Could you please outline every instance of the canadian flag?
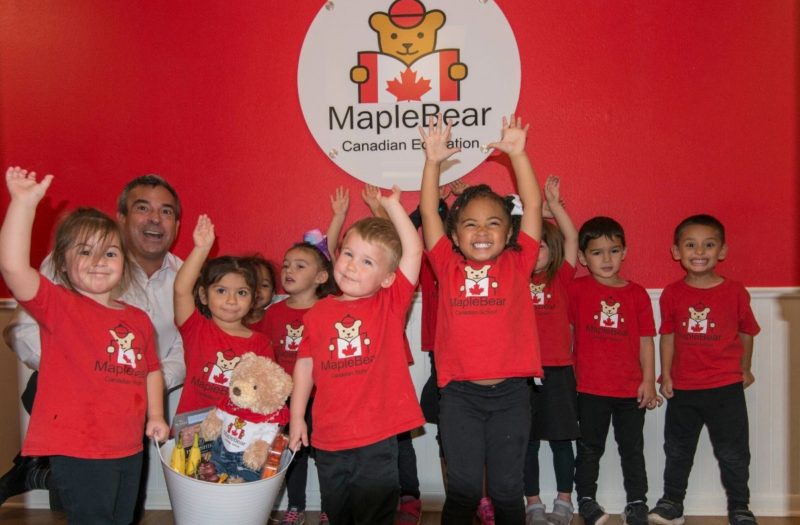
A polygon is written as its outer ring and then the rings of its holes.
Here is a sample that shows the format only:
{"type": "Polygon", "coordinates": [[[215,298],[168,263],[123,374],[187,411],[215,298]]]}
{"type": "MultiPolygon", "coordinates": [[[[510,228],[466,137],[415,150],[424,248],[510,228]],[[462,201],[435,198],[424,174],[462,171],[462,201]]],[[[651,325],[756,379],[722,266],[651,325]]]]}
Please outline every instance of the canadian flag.
{"type": "Polygon", "coordinates": [[[391,56],[376,52],[359,52],[358,57],[359,66],[368,69],[368,79],[359,86],[359,103],[395,103],[405,101],[456,101],[460,99],[459,81],[449,79],[449,67],[459,61],[459,49],[444,49],[429,54],[419,59],[410,66],[391,56]]]}

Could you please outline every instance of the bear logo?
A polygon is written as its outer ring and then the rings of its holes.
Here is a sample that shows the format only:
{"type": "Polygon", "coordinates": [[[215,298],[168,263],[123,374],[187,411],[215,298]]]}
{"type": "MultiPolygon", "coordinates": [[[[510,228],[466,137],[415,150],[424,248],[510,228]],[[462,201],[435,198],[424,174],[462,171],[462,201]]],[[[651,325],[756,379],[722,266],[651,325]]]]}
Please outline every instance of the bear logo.
{"type": "Polygon", "coordinates": [[[545,294],[544,291],[547,283],[530,283],[530,289],[531,297],[535,306],[544,305],[547,300],[552,298],[552,294],[549,293],[545,294]]]}
{"type": "Polygon", "coordinates": [[[110,355],[116,353],[116,360],[117,364],[126,365],[135,369],[137,361],[142,359],[142,354],[133,347],[133,342],[135,338],[135,334],[124,324],[120,324],[108,331],[112,338],[107,347],[107,351],[110,355]]]}
{"type": "Polygon", "coordinates": [[[304,326],[301,321],[297,320],[285,325],[286,329],[286,335],[281,342],[284,347],[284,351],[289,352],[297,352],[302,340],[302,335],[304,330],[304,326]]]}
{"type": "Polygon", "coordinates": [[[358,53],[358,64],[350,70],[350,80],[359,85],[359,103],[368,103],[412,101],[430,100],[447,101],[460,101],[460,82],[467,77],[467,66],[460,61],[460,49],[436,49],[437,33],[446,21],[445,13],[437,9],[429,10],[418,0],[395,0],[386,12],[377,11],[371,14],[369,20],[370,28],[377,33],[379,52],[365,51],[358,53]]]}
{"type": "Polygon", "coordinates": [[[214,363],[210,363],[203,367],[203,372],[208,374],[207,379],[208,382],[216,385],[227,386],[231,378],[233,369],[237,365],[241,358],[235,355],[232,350],[228,349],[227,351],[217,351],[217,361],[214,363]]]}
{"type": "Polygon", "coordinates": [[[609,297],[609,301],[603,300],[600,301],[601,307],[599,314],[594,315],[594,319],[598,320],[599,327],[614,329],[618,328],[620,323],[624,322],[624,318],[622,318],[618,311],[620,306],[620,302],[611,302],[614,300],[609,297]]]}
{"type": "Polygon", "coordinates": [[[460,287],[460,291],[465,293],[465,297],[488,297],[490,289],[496,290],[499,284],[489,275],[490,265],[485,265],[477,269],[470,266],[465,266],[465,281],[464,285],[460,287]]]}
{"type": "Polygon", "coordinates": [[[706,319],[711,310],[709,307],[702,305],[697,305],[697,308],[691,306],[688,308],[689,314],[689,318],[682,324],[687,327],[687,333],[694,334],[703,334],[708,333],[709,329],[714,328],[716,324],[706,319]]]}
{"type": "Polygon", "coordinates": [[[370,341],[366,333],[360,334],[360,328],[362,324],[362,320],[355,320],[352,316],[348,315],[340,322],[336,322],[334,326],[337,332],[337,337],[332,338],[328,348],[332,352],[335,350],[339,359],[361,356],[368,352],[370,341]],[[362,345],[365,347],[362,351],[362,345]]]}

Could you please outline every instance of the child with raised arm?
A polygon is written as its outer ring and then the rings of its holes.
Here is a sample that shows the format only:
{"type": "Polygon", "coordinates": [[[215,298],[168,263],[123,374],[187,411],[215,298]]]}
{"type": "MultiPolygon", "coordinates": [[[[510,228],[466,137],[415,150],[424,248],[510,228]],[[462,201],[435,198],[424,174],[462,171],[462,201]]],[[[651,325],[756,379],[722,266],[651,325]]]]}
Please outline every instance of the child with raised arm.
{"type": "Polygon", "coordinates": [[[644,445],[643,430],[646,409],[653,409],[662,402],[655,392],[654,344],[655,326],[650,298],[642,286],[622,278],[619,273],[627,251],[624,232],[619,222],[607,217],[594,217],[583,224],[579,232],[579,261],[589,269],[590,275],[576,279],[569,286],[569,315],[574,334],[574,351],[578,398],[578,413],[581,435],[577,443],[575,480],[580,514],[587,525],[601,525],[608,520],[608,515],[596,500],[600,460],[604,452],[609,427],[613,420],[615,438],[618,444],[627,501],[622,517],[625,525],[647,525],[647,480],[643,450],[644,445]]]}
{"type": "Polygon", "coordinates": [[[142,434],[164,440],[169,430],[163,415],[164,382],[156,353],[155,332],[146,312],[114,299],[127,282],[126,254],[118,225],[109,217],[94,208],[81,208],[69,214],[58,226],[52,259],[60,285],[53,284],[30,265],[31,234],[36,208],[53,180],[50,174],[38,183],[35,174],[14,166],[5,175],[11,199],[0,234],[0,272],[11,293],[39,324],[41,331],[41,356],[37,398],[21,454],[28,456],[49,456],[53,476],[70,523],[131,523],[134,512],[143,458],[142,434]]]}
{"type": "Polygon", "coordinates": [[[406,316],[418,278],[422,249],[421,241],[400,202],[400,191],[396,187],[390,197],[380,197],[380,203],[391,219],[369,218],[356,222],[347,231],[334,266],[334,277],[342,295],[318,300],[304,318],[305,330],[293,376],[295,386],[292,395],[290,433],[290,448],[309,444],[304,412],[313,386],[317,386],[312,416],[314,431],[311,444],[315,447],[323,509],[333,523],[351,523],[367,525],[392,524],[398,501],[398,456],[396,435],[424,424],[408,369],[403,339],[406,316]]]}
{"type": "Polygon", "coordinates": [[[649,514],[650,522],[660,525],[680,525],[684,523],[683,504],[700,432],[706,425],[715,456],[719,464],[722,483],[726,491],[729,523],[733,525],[756,525],[756,520],[749,508],[749,425],[744,390],[754,382],[751,366],[754,337],[760,330],[750,306],[749,294],[742,284],[723,277],[716,272],[716,265],[726,257],[728,249],[723,223],[711,215],[695,215],[685,219],[675,229],[672,255],[687,272],[684,278],[667,286],[659,299],[662,323],[660,328],[661,392],[668,401],[664,429],[665,468],[663,496],[649,514]]]}
{"type": "Polygon", "coordinates": [[[512,225],[511,210],[506,201],[485,185],[470,186],[453,204],[445,225],[438,214],[441,163],[459,150],[448,146],[451,127],[439,119],[430,121],[427,131],[419,129],[425,144],[426,160],[423,172],[420,210],[428,256],[439,283],[439,298],[436,334],[435,362],[441,391],[439,425],[448,472],[448,479],[442,524],[471,524],[481,499],[485,472],[488,494],[494,504],[496,523],[518,525],[525,522],[523,461],[528,442],[531,415],[527,377],[542,375],[533,305],[530,296],[529,279],[536,262],[542,225],[542,202],[538,184],[525,150],[528,126],[513,116],[503,119],[502,141],[488,145],[509,155],[524,209],[517,236],[512,225]]]}
{"type": "Polygon", "coordinates": [[[532,385],[531,407],[532,415],[531,433],[525,463],[526,525],[569,525],[574,513],[571,499],[573,488],[575,455],[572,442],[580,436],[577,415],[576,383],[572,355],[572,339],[569,322],[567,288],[575,276],[578,250],[578,232],[562,204],[560,196],[560,180],[552,175],[547,178],[544,188],[546,200],[545,216],[554,218],[555,224],[544,221],[538,257],[530,285],[531,295],[535,308],[544,376],[543,385],[532,385]],[[553,503],[552,513],[546,515],[546,508],[540,497],[538,454],[541,440],[548,440],[551,449],[556,480],[557,496],[553,503]]]}

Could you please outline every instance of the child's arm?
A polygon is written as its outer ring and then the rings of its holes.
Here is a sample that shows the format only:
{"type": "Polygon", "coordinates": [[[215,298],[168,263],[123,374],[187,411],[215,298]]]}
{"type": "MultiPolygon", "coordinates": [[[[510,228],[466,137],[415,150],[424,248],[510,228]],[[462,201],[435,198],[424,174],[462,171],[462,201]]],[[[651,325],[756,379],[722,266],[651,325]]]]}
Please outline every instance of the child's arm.
{"type": "Polygon", "coordinates": [[[332,259],[335,259],[336,250],[338,246],[339,238],[349,207],[349,191],[343,187],[338,187],[330,198],[333,215],[327,231],[327,240],[329,252],[332,259]]]}
{"type": "Polygon", "coordinates": [[[509,118],[503,117],[503,128],[501,141],[489,144],[488,146],[504,152],[509,156],[517,183],[517,188],[523,207],[523,213],[520,225],[520,229],[537,241],[541,240],[542,218],[542,197],[536,177],[528,157],[525,151],[525,146],[529,124],[522,128],[522,119],[512,114],[509,118]]]}
{"type": "Polygon", "coordinates": [[[401,190],[395,185],[390,196],[379,196],[379,201],[398,233],[401,241],[402,253],[398,267],[412,285],[416,285],[419,275],[423,248],[422,243],[411,220],[400,202],[401,190]]]}
{"type": "Polygon", "coordinates": [[[673,385],[671,377],[671,370],[674,354],[674,334],[662,334],[660,338],[660,345],[661,381],[660,392],[666,399],[670,399],[674,396],[673,389],[673,385]]]}
{"type": "Polygon", "coordinates": [[[9,167],[6,173],[6,182],[11,199],[0,233],[0,272],[8,288],[17,300],[24,301],[32,299],[38,293],[40,274],[30,263],[30,250],[32,230],[36,208],[52,182],[53,175],[46,175],[41,182],[37,182],[35,173],[16,167],[9,167]]]}
{"type": "Polygon", "coordinates": [[[640,337],[640,364],[643,376],[643,380],[638,390],[637,400],[639,401],[639,408],[653,409],[660,405],[664,401],[656,394],[655,383],[655,351],[653,337],[649,336],[640,337]]]}
{"type": "Polygon", "coordinates": [[[578,231],[565,209],[560,198],[560,178],[550,175],[547,179],[544,186],[546,201],[546,205],[549,209],[557,225],[564,236],[564,260],[574,267],[577,261],[578,243],[578,231]]]}
{"type": "Polygon", "coordinates": [[[181,326],[192,314],[195,309],[194,292],[194,286],[200,274],[203,265],[210,251],[215,239],[214,225],[206,214],[200,214],[193,233],[194,247],[177,273],[174,284],[174,306],[175,314],[174,319],[177,326],[181,326]]]}
{"type": "Polygon", "coordinates": [[[166,440],[169,434],[169,427],[164,418],[163,400],[164,394],[164,381],[162,372],[158,369],[147,374],[146,382],[148,403],[147,410],[146,436],[150,438],[154,438],[160,441],[166,440]]]}
{"type": "Polygon", "coordinates": [[[362,198],[365,203],[370,209],[372,215],[376,217],[389,218],[387,214],[380,204],[378,200],[381,194],[380,189],[374,185],[366,184],[362,192],[362,198]]]}
{"type": "Polygon", "coordinates": [[[444,225],[438,214],[439,192],[439,184],[441,168],[441,163],[455,153],[459,152],[461,148],[449,148],[448,143],[450,139],[451,125],[445,126],[440,113],[435,120],[432,116],[429,120],[427,135],[422,125],[418,128],[424,144],[426,157],[422,176],[420,202],[419,206],[422,219],[423,235],[426,247],[431,250],[445,233],[444,225]]]}
{"type": "Polygon", "coordinates": [[[754,341],[754,336],[740,332],[738,335],[744,347],[744,351],[741,362],[743,377],[743,385],[745,389],[755,382],[755,378],[751,370],[754,341]]]}
{"type": "Polygon", "coordinates": [[[313,379],[312,375],[313,367],[313,360],[309,357],[306,357],[297,359],[293,373],[293,389],[291,395],[290,409],[289,440],[289,448],[296,452],[300,446],[308,446],[309,442],[305,415],[308,403],[309,397],[313,387],[313,379]]]}

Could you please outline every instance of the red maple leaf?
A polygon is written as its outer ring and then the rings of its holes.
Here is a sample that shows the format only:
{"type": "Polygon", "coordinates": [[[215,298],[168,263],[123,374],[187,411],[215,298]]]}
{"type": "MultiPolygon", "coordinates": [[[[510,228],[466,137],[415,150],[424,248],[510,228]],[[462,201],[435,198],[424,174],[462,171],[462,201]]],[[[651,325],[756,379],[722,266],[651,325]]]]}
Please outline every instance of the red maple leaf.
{"type": "Polygon", "coordinates": [[[347,347],[342,350],[342,354],[346,356],[350,356],[355,354],[355,353],[358,349],[359,348],[348,343],[347,347]]]}
{"type": "Polygon", "coordinates": [[[131,362],[131,360],[129,356],[124,353],[121,356],[124,362],[128,364],[132,363],[131,362]]]}
{"type": "Polygon", "coordinates": [[[480,294],[485,290],[477,283],[469,289],[470,293],[473,295],[478,295],[480,294]]]}
{"type": "Polygon", "coordinates": [[[296,342],[292,341],[291,343],[287,345],[287,349],[293,351],[297,350],[297,349],[299,346],[296,342]]]}
{"type": "Polygon", "coordinates": [[[693,323],[691,327],[691,330],[695,332],[699,332],[703,330],[702,326],[698,323],[693,323]]]}
{"type": "Polygon", "coordinates": [[[227,378],[224,373],[220,372],[219,374],[213,376],[212,379],[215,383],[221,384],[225,384],[227,382],[227,378]]]}
{"type": "Polygon", "coordinates": [[[400,74],[400,80],[394,79],[387,82],[387,91],[396,96],[398,102],[403,101],[419,101],[424,94],[431,90],[430,84],[430,80],[422,78],[417,80],[417,73],[409,67],[400,74]]]}
{"type": "Polygon", "coordinates": [[[543,303],[542,302],[542,301],[539,295],[540,294],[534,294],[532,298],[534,303],[537,304],[543,303]]]}
{"type": "Polygon", "coordinates": [[[614,322],[611,318],[606,318],[603,320],[603,324],[607,326],[613,326],[614,322]]]}

